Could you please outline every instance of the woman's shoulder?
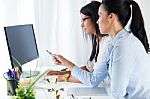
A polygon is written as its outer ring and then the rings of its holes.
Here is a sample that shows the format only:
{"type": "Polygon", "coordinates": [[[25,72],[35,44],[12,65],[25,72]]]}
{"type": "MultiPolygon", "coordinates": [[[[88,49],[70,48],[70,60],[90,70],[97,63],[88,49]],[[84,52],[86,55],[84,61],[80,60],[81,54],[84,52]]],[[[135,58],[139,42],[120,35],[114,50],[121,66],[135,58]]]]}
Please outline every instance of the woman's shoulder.
{"type": "Polygon", "coordinates": [[[102,42],[106,43],[110,43],[111,41],[111,37],[107,35],[102,37],[102,42]]]}

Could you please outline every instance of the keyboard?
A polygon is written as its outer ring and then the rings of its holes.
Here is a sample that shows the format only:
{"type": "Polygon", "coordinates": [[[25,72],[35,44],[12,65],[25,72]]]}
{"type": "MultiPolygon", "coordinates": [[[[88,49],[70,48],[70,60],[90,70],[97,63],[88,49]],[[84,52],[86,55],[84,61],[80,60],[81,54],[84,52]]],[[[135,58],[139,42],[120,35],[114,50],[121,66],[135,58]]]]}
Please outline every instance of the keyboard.
{"type": "Polygon", "coordinates": [[[21,77],[26,78],[34,77],[38,75],[39,73],[40,75],[40,71],[24,71],[21,73],[21,77]]]}

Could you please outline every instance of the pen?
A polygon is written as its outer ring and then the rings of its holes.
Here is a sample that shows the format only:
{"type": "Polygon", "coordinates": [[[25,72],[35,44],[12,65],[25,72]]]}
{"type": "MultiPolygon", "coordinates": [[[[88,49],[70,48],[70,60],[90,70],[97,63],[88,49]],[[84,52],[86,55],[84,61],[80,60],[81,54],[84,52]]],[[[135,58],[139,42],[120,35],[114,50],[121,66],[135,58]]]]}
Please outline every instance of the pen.
{"type": "Polygon", "coordinates": [[[54,54],[53,54],[48,50],[45,51],[47,52],[52,56],[56,55],[54,54]]]}
{"type": "Polygon", "coordinates": [[[9,69],[7,73],[7,75],[11,80],[13,77],[13,72],[9,69]]]}
{"type": "Polygon", "coordinates": [[[64,68],[66,69],[62,69],[61,71],[67,71],[68,68],[64,68]]]}
{"type": "Polygon", "coordinates": [[[15,80],[18,80],[18,76],[16,71],[14,69],[13,74],[13,76],[15,80]]]}
{"type": "Polygon", "coordinates": [[[75,99],[74,95],[72,94],[71,93],[72,98],[75,99]]]}

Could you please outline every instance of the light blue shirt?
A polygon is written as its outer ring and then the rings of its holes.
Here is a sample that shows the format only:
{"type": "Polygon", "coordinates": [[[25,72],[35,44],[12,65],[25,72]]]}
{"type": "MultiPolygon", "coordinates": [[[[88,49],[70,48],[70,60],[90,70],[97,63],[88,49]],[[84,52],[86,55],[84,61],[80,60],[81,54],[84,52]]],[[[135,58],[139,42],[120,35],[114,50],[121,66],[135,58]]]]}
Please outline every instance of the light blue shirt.
{"type": "Polygon", "coordinates": [[[78,79],[83,83],[92,86],[98,86],[101,81],[103,81],[109,74],[111,81],[110,90],[112,95],[116,98],[119,99],[123,98],[134,99],[150,99],[150,76],[149,78],[150,72],[150,61],[143,45],[132,33],[130,33],[124,29],[117,33],[117,34],[108,47],[108,48],[103,56],[103,58],[99,64],[98,68],[95,68],[97,69],[92,72],[94,73],[87,72],[81,69],[77,66],[74,66],[71,71],[71,73],[74,77],[78,79]]]}

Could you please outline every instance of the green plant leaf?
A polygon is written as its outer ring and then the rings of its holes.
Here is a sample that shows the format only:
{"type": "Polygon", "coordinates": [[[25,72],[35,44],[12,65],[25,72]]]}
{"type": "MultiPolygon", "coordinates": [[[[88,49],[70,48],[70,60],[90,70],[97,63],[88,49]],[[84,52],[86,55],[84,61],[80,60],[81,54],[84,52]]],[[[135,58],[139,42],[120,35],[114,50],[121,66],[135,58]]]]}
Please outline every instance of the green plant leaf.
{"type": "Polygon", "coordinates": [[[12,59],[13,61],[14,59],[13,63],[14,67],[22,67],[21,63],[14,57],[12,56],[11,55],[12,59]]]}

